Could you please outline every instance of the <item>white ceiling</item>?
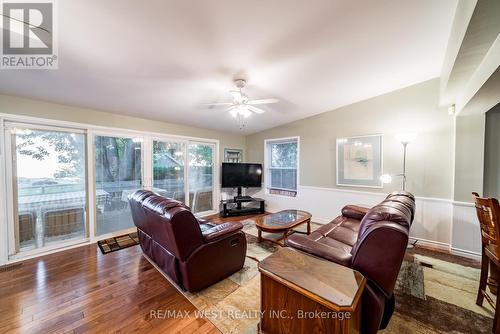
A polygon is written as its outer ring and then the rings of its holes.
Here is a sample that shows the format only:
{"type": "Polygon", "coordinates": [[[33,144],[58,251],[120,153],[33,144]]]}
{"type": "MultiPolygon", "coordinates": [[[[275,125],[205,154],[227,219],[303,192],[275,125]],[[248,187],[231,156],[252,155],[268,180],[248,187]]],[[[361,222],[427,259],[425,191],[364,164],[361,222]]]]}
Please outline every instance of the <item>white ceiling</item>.
{"type": "Polygon", "coordinates": [[[230,100],[227,90],[233,89],[232,78],[243,75],[248,80],[248,94],[251,99],[278,97],[282,102],[267,106],[268,113],[250,116],[243,133],[252,133],[333,109],[436,77],[440,74],[457,0],[415,0],[411,1],[373,0],[258,0],[254,1],[212,0],[133,1],[129,0],[74,0],[58,1],[59,21],[59,70],[0,70],[0,92],[152,119],[236,132],[240,132],[235,120],[221,109],[200,108],[201,103],[230,100]]]}

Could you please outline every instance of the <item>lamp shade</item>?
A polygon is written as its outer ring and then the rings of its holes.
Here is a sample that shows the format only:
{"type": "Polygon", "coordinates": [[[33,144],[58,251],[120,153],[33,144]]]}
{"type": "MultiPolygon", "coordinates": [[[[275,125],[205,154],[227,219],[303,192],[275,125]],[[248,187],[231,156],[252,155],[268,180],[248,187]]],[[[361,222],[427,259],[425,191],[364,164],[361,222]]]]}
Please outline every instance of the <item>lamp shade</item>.
{"type": "Polygon", "coordinates": [[[381,175],[379,179],[380,179],[380,181],[384,184],[388,184],[392,182],[392,176],[388,174],[385,174],[381,175]]]}

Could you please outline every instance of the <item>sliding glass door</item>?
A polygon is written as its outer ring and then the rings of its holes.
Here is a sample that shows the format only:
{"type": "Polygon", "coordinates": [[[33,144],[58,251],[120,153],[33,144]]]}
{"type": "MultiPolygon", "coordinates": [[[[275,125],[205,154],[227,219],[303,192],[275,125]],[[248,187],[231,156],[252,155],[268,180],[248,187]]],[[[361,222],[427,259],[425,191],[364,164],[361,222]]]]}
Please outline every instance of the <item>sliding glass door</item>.
{"type": "Polygon", "coordinates": [[[20,252],[43,247],[60,242],[82,239],[87,236],[86,144],[86,136],[83,131],[21,124],[12,124],[6,123],[7,133],[10,138],[10,155],[12,162],[12,168],[13,212],[15,251],[20,252]]]}
{"type": "Polygon", "coordinates": [[[216,205],[214,183],[216,179],[216,160],[217,144],[213,141],[197,141],[176,137],[158,137],[142,132],[138,137],[132,132],[118,132],[46,126],[42,124],[31,124],[3,121],[5,126],[7,192],[8,242],[9,257],[21,253],[20,258],[33,254],[89,240],[104,238],[129,232],[134,226],[128,201],[128,196],[138,189],[150,189],[159,194],[185,203],[197,214],[213,213],[216,205]]]}
{"type": "Polygon", "coordinates": [[[213,197],[214,197],[213,189],[214,181],[214,159],[215,145],[206,143],[190,143],[188,149],[188,160],[189,168],[188,172],[189,184],[189,201],[192,211],[195,213],[210,211],[214,209],[213,197]]]}
{"type": "Polygon", "coordinates": [[[194,142],[186,140],[164,139],[157,139],[152,142],[153,149],[152,153],[153,191],[161,195],[181,201],[190,206],[194,213],[200,213],[212,211],[214,208],[214,175],[215,145],[211,143],[199,142],[194,142]],[[189,196],[185,196],[188,192],[189,196]]]}
{"type": "Polygon", "coordinates": [[[171,139],[134,138],[103,136],[95,136],[94,143],[95,162],[96,218],[97,236],[124,230],[134,226],[128,203],[128,196],[138,189],[145,188],[150,189],[163,196],[183,202],[190,206],[194,213],[202,213],[214,210],[214,173],[215,145],[211,143],[195,142],[171,139]],[[148,162],[145,176],[143,172],[144,160],[148,162]],[[142,179],[147,180],[144,185],[142,179]]]}
{"type": "Polygon", "coordinates": [[[134,226],[128,203],[128,196],[138,189],[142,189],[142,138],[133,138],[106,136],[97,135],[94,139],[94,154],[95,163],[94,167],[95,189],[96,221],[96,234],[101,235],[123,230],[134,226]]]}
{"type": "Polygon", "coordinates": [[[185,194],[185,151],[186,145],[182,142],[169,141],[153,140],[153,191],[163,196],[175,199],[182,202],[186,201],[185,194]]]}

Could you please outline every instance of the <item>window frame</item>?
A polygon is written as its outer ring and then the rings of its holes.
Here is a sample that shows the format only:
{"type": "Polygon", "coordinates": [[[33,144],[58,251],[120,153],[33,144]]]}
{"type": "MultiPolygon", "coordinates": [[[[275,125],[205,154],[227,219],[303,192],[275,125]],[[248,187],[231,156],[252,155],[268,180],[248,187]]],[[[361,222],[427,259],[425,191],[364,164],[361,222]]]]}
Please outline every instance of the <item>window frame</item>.
{"type": "Polygon", "coordinates": [[[88,167],[92,174],[89,180],[91,191],[89,200],[92,201],[90,226],[89,230],[91,233],[89,237],[92,240],[100,240],[125,234],[134,232],[137,228],[131,227],[126,229],[116,230],[108,233],[98,234],[98,226],[96,206],[97,202],[96,194],[97,190],[96,176],[95,172],[96,168],[95,145],[97,137],[101,137],[122,138],[134,140],[135,139],[140,139],[141,147],[141,189],[147,189],[147,180],[148,175],[145,169],[147,165],[146,157],[147,141],[147,135],[139,133],[132,133],[127,131],[119,130],[115,131],[115,132],[103,130],[99,130],[97,131],[93,131],[89,136],[88,142],[91,149],[92,156],[87,159],[88,167]]]}
{"type": "MultiPolygon", "coordinates": [[[[291,136],[289,137],[267,139],[264,140],[264,167],[265,171],[264,180],[265,193],[271,196],[288,197],[286,198],[294,197],[289,195],[281,194],[271,193],[271,190],[275,190],[285,192],[295,192],[295,198],[299,196],[300,178],[300,136],[291,136]],[[287,143],[297,143],[296,172],[296,190],[286,189],[282,189],[274,188],[270,186],[269,182],[271,178],[270,176],[271,164],[270,148],[272,144],[283,144],[287,143]]],[[[291,168],[282,168],[285,169],[293,169],[291,168]]]]}
{"type": "Polygon", "coordinates": [[[88,156],[88,145],[89,137],[87,132],[84,128],[53,124],[47,124],[33,121],[33,122],[15,118],[2,118],[2,123],[3,151],[2,163],[5,167],[3,176],[5,181],[0,190],[0,194],[5,191],[4,196],[5,200],[4,204],[6,209],[4,218],[6,222],[6,256],[15,259],[44,253],[48,251],[62,247],[77,245],[89,241],[92,230],[90,223],[90,210],[92,198],[90,196],[88,156]],[[45,245],[41,247],[19,252],[17,217],[18,211],[18,201],[17,194],[18,190],[17,179],[17,172],[14,168],[14,156],[16,152],[12,138],[14,134],[13,130],[18,127],[23,128],[27,128],[40,131],[49,131],[65,133],[74,133],[84,135],[84,140],[85,166],[84,170],[85,174],[85,191],[86,195],[85,214],[85,233],[81,238],[59,242],[55,244],[45,245]]]}

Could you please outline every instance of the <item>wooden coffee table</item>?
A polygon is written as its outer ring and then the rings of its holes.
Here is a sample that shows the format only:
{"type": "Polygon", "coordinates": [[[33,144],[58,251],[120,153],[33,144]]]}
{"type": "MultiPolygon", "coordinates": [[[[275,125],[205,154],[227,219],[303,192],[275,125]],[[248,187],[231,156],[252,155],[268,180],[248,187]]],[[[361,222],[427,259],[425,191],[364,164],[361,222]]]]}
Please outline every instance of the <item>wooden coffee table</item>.
{"type": "Polygon", "coordinates": [[[365,277],[357,271],[351,269],[323,259],[318,258],[290,248],[283,248],[259,263],[259,270],[261,274],[261,306],[262,318],[259,326],[260,332],[271,334],[287,333],[291,334],[310,333],[339,333],[344,334],[359,333],[361,320],[361,306],[360,299],[366,283],[365,277]]]}
{"type": "MultiPolygon", "coordinates": [[[[307,234],[310,234],[310,226],[311,214],[307,212],[299,210],[285,210],[259,217],[255,219],[255,224],[258,231],[258,238],[259,242],[265,240],[277,243],[283,245],[287,236],[293,232],[293,228],[305,223],[307,224],[307,234]],[[281,233],[282,236],[276,239],[266,238],[262,237],[262,232],[273,233],[281,233]]],[[[297,233],[302,233],[304,232],[294,231],[297,233]]]]}

